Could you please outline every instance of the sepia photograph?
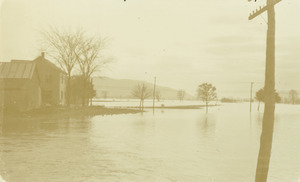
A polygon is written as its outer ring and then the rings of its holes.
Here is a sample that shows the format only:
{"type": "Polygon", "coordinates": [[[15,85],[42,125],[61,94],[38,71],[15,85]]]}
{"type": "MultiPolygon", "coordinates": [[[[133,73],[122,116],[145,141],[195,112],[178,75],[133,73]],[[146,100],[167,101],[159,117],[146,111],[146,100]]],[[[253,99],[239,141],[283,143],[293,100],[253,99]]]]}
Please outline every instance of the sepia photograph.
{"type": "Polygon", "coordinates": [[[84,0],[0,0],[0,182],[300,182],[300,0],[84,0]]]}

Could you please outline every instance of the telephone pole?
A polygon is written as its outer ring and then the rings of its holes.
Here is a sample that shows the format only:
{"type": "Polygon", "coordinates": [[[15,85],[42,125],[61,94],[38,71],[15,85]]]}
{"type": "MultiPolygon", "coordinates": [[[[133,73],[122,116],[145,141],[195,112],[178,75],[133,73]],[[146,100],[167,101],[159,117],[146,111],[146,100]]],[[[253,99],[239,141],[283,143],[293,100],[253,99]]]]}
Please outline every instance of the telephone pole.
{"type": "Polygon", "coordinates": [[[275,13],[274,6],[282,0],[267,0],[267,5],[261,9],[261,7],[255,11],[251,13],[248,19],[251,20],[266,11],[267,11],[268,21],[268,25],[266,47],[266,60],[265,77],[265,81],[264,92],[265,104],[262,127],[262,132],[260,140],[260,147],[257,164],[255,182],[266,182],[268,174],[272,145],[274,122],[275,98],[274,92],[275,94],[275,13]]]}
{"type": "Polygon", "coordinates": [[[252,108],[251,110],[252,106],[252,94],[253,82],[251,82],[250,93],[250,114],[252,110],[252,108]]]}

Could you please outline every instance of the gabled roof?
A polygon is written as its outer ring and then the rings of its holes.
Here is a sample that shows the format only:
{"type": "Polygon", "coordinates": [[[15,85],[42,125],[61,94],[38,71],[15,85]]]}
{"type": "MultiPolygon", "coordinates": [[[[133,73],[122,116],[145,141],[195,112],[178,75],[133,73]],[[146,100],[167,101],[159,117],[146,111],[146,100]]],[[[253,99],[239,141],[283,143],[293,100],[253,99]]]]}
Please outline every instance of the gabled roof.
{"type": "Polygon", "coordinates": [[[32,61],[34,62],[43,61],[47,63],[49,66],[57,71],[62,72],[60,73],[66,74],[65,71],[64,71],[60,68],[58,67],[53,63],[47,59],[42,56],[40,56],[38,57],[32,61]]]}
{"type": "Polygon", "coordinates": [[[31,79],[33,75],[36,65],[36,63],[34,62],[21,61],[17,61],[15,62],[0,62],[0,78],[6,78],[4,79],[11,78],[20,78],[31,79]]]}

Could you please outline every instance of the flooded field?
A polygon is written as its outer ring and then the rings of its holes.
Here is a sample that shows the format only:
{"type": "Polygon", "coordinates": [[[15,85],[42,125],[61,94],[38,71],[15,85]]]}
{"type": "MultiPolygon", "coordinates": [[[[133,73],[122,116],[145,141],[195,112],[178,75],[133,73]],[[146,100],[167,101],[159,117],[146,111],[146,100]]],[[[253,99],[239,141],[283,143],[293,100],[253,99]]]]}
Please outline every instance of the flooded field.
{"type": "MultiPolygon", "coordinates": [[[[144,113],[120,115],[87,117],[58,120],[28,121],[20,123],[4,121],[1,126],[0,137],[0,175],[8,182],[25,182],[48,181],[52,182],[81,181],[87,182],[102,181],[159,181],[242,182],[254,181],[261,129],[262,111],[258,113],[254,107],[251,116],[249,112],[249,103],[240,103],[238,104],[226,104],[209,109],[209,114],[205,115],[205,109],[156,109],[154,113],[151,109],[144,113]]],[[[300,106],[278,104],[276,108],[276,116],[273,147],[271,159],[269,178],[269,182],[279,182],[283,181],[296,182],[300,181],[300,110],[300,106]]]]}

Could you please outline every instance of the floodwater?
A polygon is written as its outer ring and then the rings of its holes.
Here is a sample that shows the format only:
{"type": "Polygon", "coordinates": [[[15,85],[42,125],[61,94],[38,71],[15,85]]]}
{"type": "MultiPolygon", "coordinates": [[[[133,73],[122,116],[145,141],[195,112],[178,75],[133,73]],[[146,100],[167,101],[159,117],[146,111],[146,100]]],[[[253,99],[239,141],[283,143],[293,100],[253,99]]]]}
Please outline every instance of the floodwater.
{"type": "MultiPolygon", "coordinates": [[[[0,135],[0,175],[8,182],[70,182],[123,181],[194,182],[254,182],[256,163],[258,154],[261,129],[262,112],[257,112],[254,107],[250,116],[248,103],[238,104],[226,104],[209,109],[209,114],[205,116],[205,109],[178,110],[174,109],[157,109],[153,114],[152,109],[145,113],[107,116],[97,116],[89,118],[84,117],[61,120],[52,120],[34,121],[19,123],[2,123],[0,135]]],[[[300,178],[300,107],[292,105],[277,105],[273,147],[269,175],[269,182],[298,182],[300,178]]]]}

